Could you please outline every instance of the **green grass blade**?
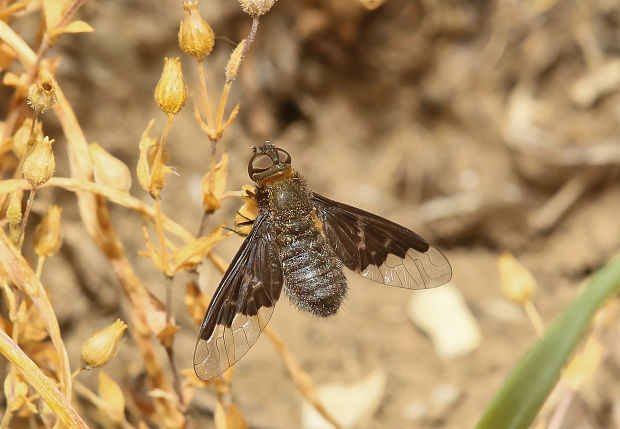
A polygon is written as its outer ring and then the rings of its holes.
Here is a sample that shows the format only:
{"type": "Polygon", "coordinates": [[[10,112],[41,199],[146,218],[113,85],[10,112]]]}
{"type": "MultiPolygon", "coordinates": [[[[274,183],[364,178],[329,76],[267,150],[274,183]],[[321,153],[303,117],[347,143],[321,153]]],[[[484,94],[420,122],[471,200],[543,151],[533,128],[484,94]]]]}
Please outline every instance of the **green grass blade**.
{"type": "Polygon", "coordinates": [[[542,338],[535,343],[517,364],[489,405],[474,429],[525,429],[529,427],[556,383],[565,364],[566,364],[597,311],[608,299],[620,292],[620,257],[616,257],[590,277],[583,291],[549,327],[542,338]]]}

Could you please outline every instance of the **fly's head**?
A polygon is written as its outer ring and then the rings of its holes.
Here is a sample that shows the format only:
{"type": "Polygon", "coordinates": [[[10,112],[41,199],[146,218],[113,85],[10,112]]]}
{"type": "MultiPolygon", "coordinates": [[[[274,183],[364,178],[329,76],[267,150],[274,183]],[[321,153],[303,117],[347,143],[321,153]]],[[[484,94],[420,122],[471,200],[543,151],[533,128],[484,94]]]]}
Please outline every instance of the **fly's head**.
{"type": "Polygon", "coordinates": [[[260,184],[265,185],[271,180],[275,179],[292,171],[290,155],[285,151],[272,145],[267,142],[261,146],[253,147],[254,153],[248,165],[248,173],[251,179],[260,184]]]}

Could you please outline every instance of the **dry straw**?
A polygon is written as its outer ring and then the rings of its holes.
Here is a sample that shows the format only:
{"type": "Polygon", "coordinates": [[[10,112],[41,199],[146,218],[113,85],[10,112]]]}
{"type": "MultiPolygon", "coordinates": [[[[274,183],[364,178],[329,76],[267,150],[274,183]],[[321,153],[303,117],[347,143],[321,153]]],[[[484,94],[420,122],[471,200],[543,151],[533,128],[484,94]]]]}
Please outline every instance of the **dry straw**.
{"type": "MultiPolygon", "coordinates": [[[[224,152],[216,163],[217,144],[239,113],[238,103],[226,115],[228,95],[257,34],[260,16],[268,12],[276,0],[241,2],[242,9],[253,18],[249,34],[232,51],[223,77],[224,83],[215,110],[208,97],[204,60],[214,48],[214,33],[194,2],[184,4],[178,34],[180,47],[198,69],[200,96],[194,103],[194,114],[211,147],[211,159],[202,183],[204,210],[197,236],[192,234],[163,213],[160,200],[169,172],[166,142],[173,120],[188,101],[188,92],[179,58],[166,58],[160,81],[154,89],[154,100],[166,116],[161,137],[151,137],[155,122],[151,120],[136,148],[140,155],[136,171],[140,185],[152,198],[152,205],[130,195],[131,175],[128,167],[105,150],[105,144],[88,144],[77,117],[54,75],[58,62],[46,56],[60,37],[94,30],[87,23],[73,18],[85,0],[46,0],[41,9],[41,26],[29,36],[43,35],[36,53],[8,23],[10,16],[22,9],[25,3],[17,3],[4,10],[0,24],[2,64],[7,67],[13,62],[23,70],[21,76],[7,73],[4,81],[15,88],[2,133],[2,153],[12,152],[18,161],[12,179],[0,180],[0,192],[5,206],[10,236],[0,230],[0,289],[9,314],[0,335],[0,352],[12,363],[4,384],[7,407],[0,423],[0,429],[10,427],[17,416],[27,415],[51,427],[57,424],[71,428],[86,428],[86,424],[73,405],[77,399],[88,402],[96,409],[87,419],[103,426],[184,428],[191,426],[191,400],[196,388],[203,388],[208,383],[198,380],[191,369],[178,369],[175,360],[175,335],[179,328],[172,313],[172,279],[182,271],[189,271],[185,302],[196,323],[200,322],[210,299],[196,285],[196,268],[205,258],[223,273],[227,264],[212,250],[215,244],[231,234],[218,227],[204,235],[212,213],[220,208],[224,198],[242,197],[245,203],[240,212],[245,216],[256,215],[256,205],[243,190],[225,191],[229,157],[224,152]],[[28,218],[38,189],[58,187],[75,193],[82,222],[88,234],[106,258],[121,287],[130,333],[137,348],[149,386],[150,407],[128,407],[125,398],[133,395],[99,368],[115,358],[127,326],[120,319],[83,342],[81,357],[83,367],[99,372],[99,383],[96,392],[79,381],[82,367],[71,371],[59,324],[41,277],[45,264],[62,246],[62,208],[53,205],[33,232],[28,227],[28,218]],[[145,248],[143,253],[161,273],[167,292],[165,302],[159,301],[136,274],[111,220],[108,202],[123,206],[144,216],[147,221],[144,228],[145,248]],[[61,125],[68,156],[70,177],[55,177],[54,139],[44,135],[46,111],[53,111],[61,125]],[[26,234],[32,235],[37,262],[35,270],[20,252],[26,234]],[[157,351],[164,348],[168,363],[161,362],[157,351]],[[29,192],[25,210],[22,204],[22,195],[25,190],[29,192]],[[30,106],[28,117],[23,118],[24,106],[30,106]],[[154,233],[157,238],[156,243],[149,237],[154,233]],[[34,350],[28,357],[23,350],[34,350]]],[[[233,374],[232,369],[214,381],[217,403],[214,410],[216,428],[238,429],[248,427],[243,412],[233,401],[230,393],[233,374]]],[[[274,345],[301,394],[335,427],[340,427],[319,402],[313,384],[273,329],[267,327],[265,333],[274,345]]]]}

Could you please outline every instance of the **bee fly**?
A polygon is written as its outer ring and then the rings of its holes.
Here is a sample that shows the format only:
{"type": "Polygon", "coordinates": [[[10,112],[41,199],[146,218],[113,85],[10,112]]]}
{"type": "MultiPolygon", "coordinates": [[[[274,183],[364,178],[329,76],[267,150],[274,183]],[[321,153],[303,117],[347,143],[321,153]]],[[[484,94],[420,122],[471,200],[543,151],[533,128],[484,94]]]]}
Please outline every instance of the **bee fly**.
{"type": "Polygon", "coordinates": [[[221,280],[204,318],[194,353],[194,368],[197,375],[204,380],[209,380],[221,374],[241,358],[256,341],[268,322],[283,288],[292,302],[301,309],[322,317],[331,316],[337,312],[347,292],[347,282],[343,272],[343,266],[379,283],[411,289],[431,288],[446,284],[451,278],[451,268],[447,259],[418,234],[389,220],[351,206],[334,201],[310,191],[304,180],[291,165],[291,157],[286,151],[267,143],[253,149],[254,153],[248,165],[248,174],[257,184],[254,195],[259,211],[250,231],[221,280]]]}

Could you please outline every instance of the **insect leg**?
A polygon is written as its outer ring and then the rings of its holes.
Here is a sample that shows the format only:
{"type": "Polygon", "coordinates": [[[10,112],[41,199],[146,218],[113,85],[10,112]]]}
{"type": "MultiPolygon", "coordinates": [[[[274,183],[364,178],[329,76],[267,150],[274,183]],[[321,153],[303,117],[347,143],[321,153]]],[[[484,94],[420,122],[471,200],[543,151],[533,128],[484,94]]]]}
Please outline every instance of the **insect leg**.
{"type": "MultiPolygon", "coordinates": [[[[225,226],[222,226],[221,228],[232,232],[240,236],[245,237],[249,234],[239,232],[237,229],[225,226]]],[[[242,224],[238,224],[238,226],[244,226],[245,223],[240,223],[242,224]]]]}

